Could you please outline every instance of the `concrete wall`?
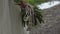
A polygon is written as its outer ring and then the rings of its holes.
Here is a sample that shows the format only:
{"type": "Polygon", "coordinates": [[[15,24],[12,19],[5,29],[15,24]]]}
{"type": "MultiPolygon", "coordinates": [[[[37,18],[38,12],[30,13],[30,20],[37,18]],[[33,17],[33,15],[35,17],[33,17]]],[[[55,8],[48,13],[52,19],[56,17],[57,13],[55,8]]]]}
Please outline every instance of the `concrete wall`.
{"type": "Polygon", "coordinates": [[[20,12],[19,7],[14,4],[13,1],[14,0],[0,0],[0,34],[24,34],[22,25],[20,24],[22,23],[20,17],[20,12]]]}

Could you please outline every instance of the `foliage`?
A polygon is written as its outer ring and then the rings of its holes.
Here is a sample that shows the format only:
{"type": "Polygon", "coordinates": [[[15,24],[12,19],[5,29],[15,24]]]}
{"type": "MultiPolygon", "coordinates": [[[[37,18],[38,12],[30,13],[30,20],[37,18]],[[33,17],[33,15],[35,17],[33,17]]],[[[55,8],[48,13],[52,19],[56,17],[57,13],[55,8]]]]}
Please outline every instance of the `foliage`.
{"type": "MultiPolygon", "coordinates": [[[[33,6],[34,12],[34,18],[35,22],[32,24],[37,25],[39,20],[39,23],[42,23],[43,21],[42,17],[43,18],[41,11],[42,13],[42,10],[38,9],[38,7],[36,5],[41,3],[45,1],[46,0],[26,0],[26,4],[27,3],[33,6]]],[[[25,24],[25,23],[24,19],[23,19],[26,13],[25,9],[23,9],[21,10],[22,18],[22,22],[24,26],[25,24]]],[[[21,4],[21,0],[14,0],[17,4],[21,4]]],[[[28,21],[26,22],[27,24],[28,26],[28,21]]]]}
{"type": "MultiPolygon", "coordinates": [[[[41,18],[43,18],[42,14],[42,10],[41,10],[36,7],[34,7],[34,18],[35,22],[33,23],[35,27],[38,23],[39,20],[39,23],[43,23],[43,19],[41,18]],[[37,22],[37,20],[38,20],[38,21],[37,22]]],[[[22,10],[21,15],[22,13],[22,22],[24,26],[25,24],[25,23],[24,19],[23,19],[26,13],[25,10],[22,10]]],[[[28,26],[28,21],[26,22],[27,24],[28,26]]]]}
{"type": "Polygon", "coordinates": [[[39,4],[40,4],[46,0],[26,0],[27,2],[28,3],[32,5],[39,4]]]}
{"type": "MultiPolygon", "coordinates": [[[[26,3],[33,5],[40,4],[46,1],[47,0],[26,0],[26,3]]],[[[13,0],[17,3],[20,4],[21,2],[21,0],[13,0]]]]}

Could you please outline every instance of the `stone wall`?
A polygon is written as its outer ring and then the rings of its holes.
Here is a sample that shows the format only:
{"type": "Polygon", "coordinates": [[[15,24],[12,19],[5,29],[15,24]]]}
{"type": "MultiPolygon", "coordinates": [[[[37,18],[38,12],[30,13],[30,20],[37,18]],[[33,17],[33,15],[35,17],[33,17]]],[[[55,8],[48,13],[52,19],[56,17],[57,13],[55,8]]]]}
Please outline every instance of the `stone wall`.
{"type": "Polygon", "coordinates": [[[44,19],[43,17],[44,20],[44,23],[39,26],[38,25],[35,29],[34,27],[30,33],[31,34],[60,34],[60,5],[59,5],[45,10],[43,12],[44,19]]]}

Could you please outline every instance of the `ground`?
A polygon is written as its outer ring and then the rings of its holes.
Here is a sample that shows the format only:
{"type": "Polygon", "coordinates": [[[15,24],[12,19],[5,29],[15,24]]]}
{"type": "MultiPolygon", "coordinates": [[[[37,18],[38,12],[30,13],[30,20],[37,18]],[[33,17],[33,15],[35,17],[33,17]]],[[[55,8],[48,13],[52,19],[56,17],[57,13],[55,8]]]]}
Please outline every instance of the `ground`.
{"type": "Polygon", "coordinates": [[[38,25],[35,29],[34,27],[30,33],[31,34],[60,34],[60,5],[57,5],[57,6],[44,10],[43,13],[44,18],[42,19],[44,19],[44,23],[39,26],[38,25]]]}

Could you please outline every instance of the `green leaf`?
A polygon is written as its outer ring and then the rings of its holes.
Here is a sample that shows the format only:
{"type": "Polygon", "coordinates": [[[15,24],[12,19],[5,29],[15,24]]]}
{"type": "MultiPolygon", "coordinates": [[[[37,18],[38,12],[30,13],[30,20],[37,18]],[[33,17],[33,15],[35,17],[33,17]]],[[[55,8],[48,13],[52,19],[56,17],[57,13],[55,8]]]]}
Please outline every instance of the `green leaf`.
{"type": "MultiPolygon", "coordinates": [[[[39,20],[40,24],[44,21],[43,20],[42,18],[43,18],[42,14],[42,10],[41,9],[37,9],[39,8],[35,5],[40,4],[43,2],[45,2],[45,0],[26,0],[27,3],[33,6],[34,12],[34,18],[35,22],[33,23],[35,27],[38,23],[39,20]],[[38,18],[38,22],[37,20],[38,18]]],[[[25,26],[24,16],[26,15],[26,10],[25,9],[21,9],[22,20],[22,24],[25,26]]],[[[18,4],[21,4],[21,0],[16,0],[14,1],[18,4]]],[[[29,20],[28,22],[27,20],[26,24],[28,25],[29,20]]]]}
{"type": "Polygon", "coordinates": [[[26,2],[32,5],[41,4],[43,2],[45,2],[45,0],[26,0],[26,2]]]}

